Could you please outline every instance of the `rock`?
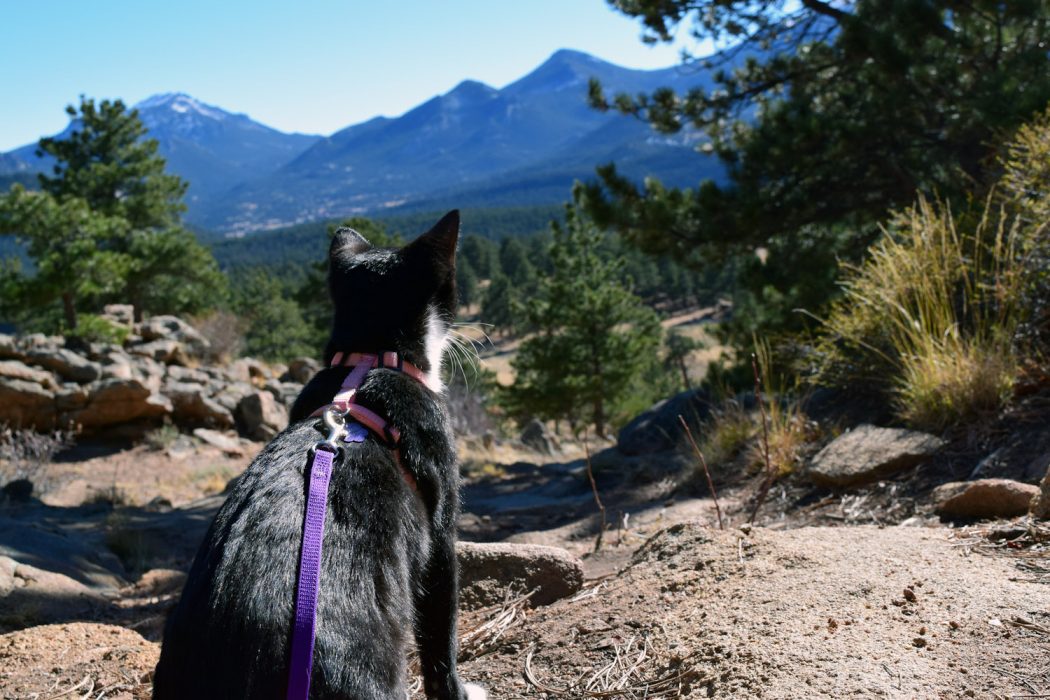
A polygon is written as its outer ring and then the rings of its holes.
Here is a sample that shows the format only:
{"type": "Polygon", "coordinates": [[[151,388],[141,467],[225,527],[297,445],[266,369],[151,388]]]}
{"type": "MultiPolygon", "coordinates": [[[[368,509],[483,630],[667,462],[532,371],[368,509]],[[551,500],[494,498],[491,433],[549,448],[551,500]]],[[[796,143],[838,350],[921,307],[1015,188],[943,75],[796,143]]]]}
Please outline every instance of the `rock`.
{"type": "Polygon", "coordinates": [[[78,384],[69,383],[64,385],[57,391],[55,399],[56,409],[60,414],[78,410],[83,408],[87,405],[89,398],[89,388],[78,384]]]}
{"type": "Polygon", "coordinates": [[[48,371],[28,366],[22,362],[15,360],[0,361],[0,377],[19,380],[36,383],[47,389],[52,389],[56,387],[57,383],[54,376],[48,371]]]}
{"type": "Polygon", "coordinates": [[[17,346],[15,337],[11,335],[0,333],[0,359],[15,359],[22,360],[24,356],[17,346]]]}
{"type": "Polygon", "coordinates": [[[55,394],[45,388],[39,383],[0,376],[0,422],[11,426],[25,428],[35,428],[40,431],[53,428],[57,419],[55,400],[55,394]]]}
{"type": "Polygon", "coordinates": [[[532,605],[546,605],[575,593],[581,588],[584,580],[582,562],[566,550],[556,547],[526,544],[458,542],[457,548],[460,576],[461,599],[466,607],[474,609],[500,603],[505,600],[509,588],[520,594],[539,588],[531,599],[532,605]]]}
{"type": "Polygon", "coordinates": [[[22,628],[74,618],[83,614],[86,608],[105,606],[106,602],[101,595],[84,584],[60,573],[42,570],[16,561],[6,556],[0,556],[0,621],[6,628],[22,628]]]}
{"type": "Polygon", "coordinates": [[[268,392],[255,392],[243,398],[237,405],[237,415],[244,433],[254,440],[268,442],[288,425],[288,413],[284,406],[278,403],[272,394],[268,392]]]}
{"type": "Polygon", "coordinates": [[[536,418],[534,418],[527,423],[522,432],[520,438],[522,443],[542,454],[549,455],[553,455],[561,451],[560,445],[554,435],[552,435],[545,423],[536,418]]]}
{"type": "Polygon", "coordinates": [[[207,372],[199,369],[194,369],[176,365],[166,367],[165,378],[177,382],[188,382],[202,384],[207,384],[210,378],[207,372]]]}
{"type": "Polygon", "coordinates": [[[935,511],[944,518],[976,518],[980,519],[1016,517],[1027,513],[1034,496],[1039,495],[1039,487],[1007,479],[980,479],[975,481],[961,482],[950,482],[937,487],[933,492],[932,497],[936,504],[935,511]]]}
{"type": "Polygon", "coordinates": [[[281,378],[282,381],[293,381],[302,384],[306,384],[321,368],[321,363],[312,358],[301,357],[293,359],[289,363],[287,371],[281,378]]]}
{"type": "Polygon", "coordinates": [[[222,405],[206,395],[205,387],[199,384],[184,382],[166,382],[161,390],[171,401],[173,408],[173,417],[177,425],[189,427],[201,426],[225,429],[234,427],[235,423],[232,413],[222,405]]]}
{"type": "Polygon", "coordinates": [[[234,382],[230,383],[214,382],[209,385],[209,390],[214,400],[226,409],[236,416],[237,406],[243,398],[259,390],[255,386],[245,382],[234,382]]]}
{"type": "Polygon", "coordinates": [[[134,306],[129,304],[108,304],[103,307],[102,317],[117,325],[129,328],[133,327],[134,319],[134,306]]]}
{"type": "Polygon", "coordinates": [[[1050,519],[1050,468],[1048,468],[1039,486],[1039,492],[1032,500],[1030,504],[1030,510],[1034,518],[1043,519],[1050,519]]]}
{"type": "Polygon", "coordinates": [[[172,413],[172,403],[165,397],[154,393],[142,382],[136,379],[127,380],[109,379],[92,384],[88,389],[87,404],[81,409],[64,414],[64,418],[80,425],[84,430],[89,432],[101,428],[143,419],[155,419],[172,413]]]}
{"type": "Polygon", "coordinates": [[[933,455],[945,443],[938,437],[920,432],[894,428],[883,428],[870,425],[861,425],[840,436],[827,445],[813,458],[808,467],[807,474],[814,483],[829,486],[845,486],[867,483],[917,465],[933,455]]]}
{"type": "Polygon", "coordinates": [[[240,358],[230,364],[227,368],[227,374],[236,381],[252,383],[257,386],[262,386],[267,380],[271,378],[271,374],[264,364],[259,361],[252,358],[240,358]]]}
{"type": "Polygon", "coordinates": [[[232,437],[218,431],[205,428],[198,428],[193,431],[193,435],[208,444],[218,448],[228,455],[239,456],[244,455],[244,451],[236,437],[232,437]]]}
{"type": "Polygon", "coordinates": [[[282,382],[275,380],[271,380],[265,383],[264,389],[269,392],[283,405],[288,408],[291,408],[304,386],[294,382],[282,382]]]}
{"type": "Polygon", "coordinates": [[[87,383],[97,380],[101,375],[101,366],[65,348],[56,348],[54,349],[31,349],[26,352],[26,357],[29,362],[53,371],[65,378],[80,383],[87,383]]]}
{"type": "Polygon", "coordinates": [[[184,321],[174,316],[164,315],[152,317],[138,326],[138,333],[145,341],[166,340],[174,340],[181,344],[191,357],[201,357],[206,353],[210,346],[207,340],[195,329],[184,321]]]}
{"type": "Polygon", "coordinates": [[[186,365],[189,361],[186,351],[178,341],[167,339],[159,339],[130,347],[129,352],[134,355],[144,356],[165,364],[186,365]]]}
{"type": "Polygon", "coordinates": [[[674,447],[678,436],[683,433],[677,416],[681,415],[693,425],[707,418],[711,410],[709,395],[704,390],[695,390],[680,393],[666,400],[659,402],[633,419],[619,432],[617,446],[623,454],[632,456],[669,450],[674,447]]]}

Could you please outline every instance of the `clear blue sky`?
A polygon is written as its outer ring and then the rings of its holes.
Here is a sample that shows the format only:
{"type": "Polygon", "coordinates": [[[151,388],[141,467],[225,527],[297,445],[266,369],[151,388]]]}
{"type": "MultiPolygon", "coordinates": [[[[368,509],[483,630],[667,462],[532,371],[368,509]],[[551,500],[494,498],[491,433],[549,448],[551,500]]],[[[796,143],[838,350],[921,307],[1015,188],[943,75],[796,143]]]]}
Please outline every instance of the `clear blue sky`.
{"type": "Polygon", "coordinates": [[[499,88],[526,73],[559,48],[575,48],[627,67],[658,68],[676,64],[679,47],[643,45],[640,24],[611,10],[604,0],[412,0],[394,3],[381,0],[305,0],[298,2],[267,0],[18,0],[0,3],[0,26],[4,26],[0,57],[0,152],[29,143],[65,128],[64,107],[83,94],[98,98],[123,98],[129,105],[160,92],[185,92],[205,102],[248,116],[281,130],[326,134],[377,115],[396,115],[470,77],[499,88]]]}

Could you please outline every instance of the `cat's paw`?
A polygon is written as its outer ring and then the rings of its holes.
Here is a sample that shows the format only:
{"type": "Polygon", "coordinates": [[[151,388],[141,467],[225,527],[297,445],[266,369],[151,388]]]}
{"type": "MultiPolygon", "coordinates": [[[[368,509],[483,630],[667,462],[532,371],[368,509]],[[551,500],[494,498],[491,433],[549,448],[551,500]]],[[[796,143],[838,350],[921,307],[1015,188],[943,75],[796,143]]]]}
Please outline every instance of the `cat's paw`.
{"type": "Polygon", "coordinates": [[[488,696],[485,690],[480,686],[474,684],[466,683],[463,687],[466,693],[466,700],[488,700],[488,696]]]}

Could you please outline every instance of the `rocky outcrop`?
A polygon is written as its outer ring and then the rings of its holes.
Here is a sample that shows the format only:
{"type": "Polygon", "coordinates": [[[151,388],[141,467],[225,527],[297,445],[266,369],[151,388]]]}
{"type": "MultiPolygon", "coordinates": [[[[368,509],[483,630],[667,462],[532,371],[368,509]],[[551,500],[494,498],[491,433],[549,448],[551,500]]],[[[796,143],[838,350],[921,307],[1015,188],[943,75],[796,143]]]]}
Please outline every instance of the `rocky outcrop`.
{"type": "Polygon", "coordinates": [[[633,456],[654,453],[672,449],[683,432],[678,417],[682,416],[692,425],[707,419],[711,409],[710,398],[704,390],[695,390],[680,393],[666,400],[659,402],[646,411],[637,416],[621,429],[618,436],[617,447],[622,454],[633,456]]]}
{"type": "Polygon", "coordinates": [[[107,307],[106,318],[130,330],[124,344],[73,342],[67,344],[64,338],[35,334],[23,336],[0,335],[0,424],[43,430],[74,427],[86,435],[101,434],[133,438],[168,421],[188,431],[201,427],[221,430],[240,429],[243,435],[259,440],[268,440],[287,425],[287,414],[306,381],[320,365],[314,360],[296,359],[289,367],[242,358],[224,367],[200,365],[200,360],[208,349],[208,342],[192,326],[174,316],[158,316],[135,325],[131,307],[107,307]]]}
{"type": "Polygon", "coordinates": [[[1040,493],[1039,487],[1007,479],[980,479],[967,482],[950,482],[937,487],[932,494],[936,513],[946,518],[965,518],[982,519],[1015,517],[1026,514],[1033,499],[1040,493]]]}
{"type": "Polygon", "coordinates": [[[466,608],[479,608],[503,602],[509,593],[526,593],[537,589],[529,601],[534,605],[546,605],[573,594],[581,588],[584,580],[582,562],[566,550],[556,547],[528,544],[458,542],[457,557],[459,564],[461,600],[466,608]]]}
{"type": "Polygon", "coordinates": [[[815,483],[826,486],[841,487],[868,483],[918,465],[940,449],[944,442],[935,436],[920,432],[894,428],[885,428],[868,425],[861,425],[835,439],[814,456],[807,468],[807,475],[815,483]]]}

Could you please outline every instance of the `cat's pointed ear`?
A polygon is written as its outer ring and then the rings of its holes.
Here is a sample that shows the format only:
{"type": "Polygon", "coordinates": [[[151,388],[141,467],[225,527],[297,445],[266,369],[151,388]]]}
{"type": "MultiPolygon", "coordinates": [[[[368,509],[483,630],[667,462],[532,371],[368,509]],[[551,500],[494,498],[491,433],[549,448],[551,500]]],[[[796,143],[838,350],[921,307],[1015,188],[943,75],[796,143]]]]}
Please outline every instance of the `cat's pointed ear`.
{"type": "Polygon", "coordinates": [[[460,226],[460,215],[458,210],[452,210],[447,214],[427,232],[412,242],[409,247],[414,250],[426,251],[431,258],[436,259],[454,268],[456,250],[460,226]]]}
{"type": "Polygon", "coordinates": [[[363,236],[353,229],[344,227],[337,230],[334,235],[331,241],[329,254],[330,260],[341,255],[356,255],[370,249],[372,246],[363,236]]]}

